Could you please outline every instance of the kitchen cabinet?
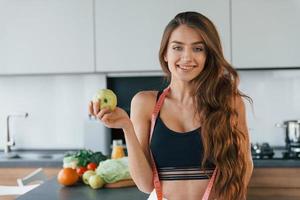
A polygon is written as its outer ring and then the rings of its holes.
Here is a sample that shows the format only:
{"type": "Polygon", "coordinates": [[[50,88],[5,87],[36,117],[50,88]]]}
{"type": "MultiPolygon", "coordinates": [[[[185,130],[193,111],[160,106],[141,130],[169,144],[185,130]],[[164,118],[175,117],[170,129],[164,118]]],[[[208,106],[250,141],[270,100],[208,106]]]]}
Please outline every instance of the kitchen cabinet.
{"type": "Polygon", "coordinates": [[[94,57],[93,0],[45,0],[41,1],[35,0],[0,0],[0,74],[33,74],[56,73],[71,73],[94,72],[94,57]]]}
{"type": "Polygon", "coordinates": [[[263,1],[259,0],[246,0],[242,1],[238,0],[232,0],[232,62],[235,67],[240,68],[291,68],[300,66],[300,61],[299,50],[300,42],[299,38],[300,32],[300,1],[296,0],[280,1],[282,0],[267,0],[263,1]]]}
{"type": "Polygon", "coordinates": [[[230,17],[229,0],[220,1],[214,0],[188,0],[184,1],[180,0],[158,0],[146,1],[134,0],[128,1],[108,0],[95,0],[95,14],[96,48],[96,71],[100,72],[135,71],[161,71],[158,56],[160,43],[164,28],[167,24],[177,13],[185,11],[197,11],[209,17],[216,25],[222,40],[226,58],[230,61],[230,17]]]}
{"type": "Polygon", "coordinates": [[[247,200],[258,200],[262,199],[267,200],[300,200],[300,168],[254,168],[253,174],[249,186],[248,191],[248,195],[247,200]]]}

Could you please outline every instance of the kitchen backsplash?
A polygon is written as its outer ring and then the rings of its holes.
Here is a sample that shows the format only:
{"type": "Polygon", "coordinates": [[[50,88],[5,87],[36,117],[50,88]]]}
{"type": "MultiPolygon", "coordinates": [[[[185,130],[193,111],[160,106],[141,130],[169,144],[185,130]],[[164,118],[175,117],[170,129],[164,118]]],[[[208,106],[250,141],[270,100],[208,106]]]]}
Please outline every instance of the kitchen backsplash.
{"type": "MultiPolygon", "coordinates": [[[[6,115],[11,113],[20,112],[29,112],[29,118],[15,118],[11,120],[11,134],[15,139],[17,148],[81,148],[87,146],[86,134],[89,134],[86,127],[89,122],[88,117],[87,104],[97,89],[106,87],[106,79],[104,74],[83,74],[79,75],[10,76],[0,76],[0,136],[1,146],[3,146],[6,132],[6,115]]],[[[253,142],[262,142],[266,141],[273,145],[284,145],[284,129],[275,127],[275,123],[293,119],[300,119],[300,70],[256,70],[252,71],[239,71],[241,78],[240,89],[254,100],[253,109],[247,102],[247,118],[251,140],[253,142]]],[[[94,142],[89,136],[91,142],[95,143],[90,145],[94,147],[101,138],[97,138],[97,134],[93,133],[95,138],[94,142]]],[[[94,130],[106,132],[107,131],[101,124],[94,130]]]]}
{"type": "Polygon", "coordinates": [[[250,96],[254,101],[252,110],[251,105],[247,104],[247,118],[249,130],[252,142],[268,142],[272,145],[280,146],[284,146],[285,132],[285,128],[279,128],[274,125],[277,123],[281,123],[286,120],[300,119],[300,70],[266,70],[244,71],[239,72],[241,79],[240,89],[250,96]]]}
{"type": "Polygon", "coordinates": [[[89,134],[85,131],[88,120],[88,103],[98,88],[106,87],[106,79],[104,75],[93,75],[84,74],[80,75],[55,75],[33,76],[4,76],[0,77],[0,139],[2,147],[5,139],[6,129],[6,115],[17,112],[28,112],[29,116],[26,118],[12,118],[11,123],[11,134],[15,139],[17,148],[79,148],[83,147],[86,140],[85,134],[89,134]]]}

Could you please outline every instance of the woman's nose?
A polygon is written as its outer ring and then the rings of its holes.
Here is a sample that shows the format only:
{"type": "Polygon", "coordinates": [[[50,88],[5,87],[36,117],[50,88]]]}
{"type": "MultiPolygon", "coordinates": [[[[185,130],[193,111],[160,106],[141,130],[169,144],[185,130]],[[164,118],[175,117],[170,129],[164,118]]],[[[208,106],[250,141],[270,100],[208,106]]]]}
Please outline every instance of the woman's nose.
{"type": "Polygon", "coordinates": [[[182,60],[187,61],[191,61],[192,59],[192,51],[187,49],[187,50],[184,51],[182,56],[182,60]]]}

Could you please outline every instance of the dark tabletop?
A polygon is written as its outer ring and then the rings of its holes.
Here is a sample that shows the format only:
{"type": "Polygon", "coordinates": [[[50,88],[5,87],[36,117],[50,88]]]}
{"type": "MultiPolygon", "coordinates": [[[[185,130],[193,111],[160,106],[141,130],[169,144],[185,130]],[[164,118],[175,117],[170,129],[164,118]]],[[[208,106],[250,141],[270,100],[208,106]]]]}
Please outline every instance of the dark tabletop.
{"type": "Polygon", "coordinates": [[[82,184],[78,184],[74,186],[67,187],[61,186],[57,181],[55,177],[34,189],[18,197],[17,200],[101,200],[146,200],[148,197],[148,195],[141,192],[136,187],[132,187],[113,189],[99,189],[95,190],[86,185],[82,184]]]}

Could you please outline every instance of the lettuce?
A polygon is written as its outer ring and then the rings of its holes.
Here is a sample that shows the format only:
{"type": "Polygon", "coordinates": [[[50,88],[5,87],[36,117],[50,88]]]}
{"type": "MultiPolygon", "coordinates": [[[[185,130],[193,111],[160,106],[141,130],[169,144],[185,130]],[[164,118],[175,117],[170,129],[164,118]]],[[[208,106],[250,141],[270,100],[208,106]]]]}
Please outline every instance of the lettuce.
{"type": "Polygon", "coordinates": [[[110,159],[100,162],[100,163],[96,170],[96,174],[100,175],[103,180],[107,183],[113,183],[118,181],[127,179],[131,179],[130,173],[129,172],[128,161],[128,157],[122,157],[124,158],[114,159],[110,159]]]}

